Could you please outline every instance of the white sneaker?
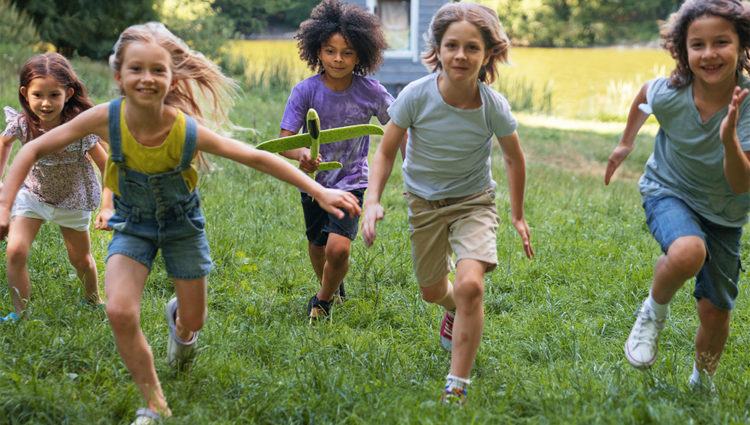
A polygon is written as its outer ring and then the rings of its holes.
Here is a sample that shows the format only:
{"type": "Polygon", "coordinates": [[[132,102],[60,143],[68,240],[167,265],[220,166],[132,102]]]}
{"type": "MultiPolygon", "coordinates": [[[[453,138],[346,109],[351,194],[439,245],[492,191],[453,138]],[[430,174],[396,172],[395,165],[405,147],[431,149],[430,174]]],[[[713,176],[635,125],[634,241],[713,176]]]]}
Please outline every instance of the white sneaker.
{"type": "Polygon", "coordinates": [[[645,300],[637,314],[637,319],[625,344],[625,354],[628,361],[633,367],[643,370],[649,368],[655,363],[658,353],[658,342],[659,336],[665,325],[666,318],[660,320],[656,318],[654,313],[648,306],[645,300]]]}
{"type": "Polygon", "coordinates": [[[693,391],[700,392],[715,393],[716,389],[713,380],[713,376],[709,375],[705,373],[700,373],[697,380],[695,376],[691,374],[689,381],[689,386],[693,391]]]}
{"type": "Polygon", "coordinates": [[[192,342],[188,343],[183,342],[177,337],[175,327],[175,322],[177,307],[177,297],[170,300],[166,305],[165,310],[165,315],[169,329],[169,333],[167,351],[167,359],[169,364],[174,367],[181,368],[192,361],[197,343],[198,332],[195,332],[192,342]]]}

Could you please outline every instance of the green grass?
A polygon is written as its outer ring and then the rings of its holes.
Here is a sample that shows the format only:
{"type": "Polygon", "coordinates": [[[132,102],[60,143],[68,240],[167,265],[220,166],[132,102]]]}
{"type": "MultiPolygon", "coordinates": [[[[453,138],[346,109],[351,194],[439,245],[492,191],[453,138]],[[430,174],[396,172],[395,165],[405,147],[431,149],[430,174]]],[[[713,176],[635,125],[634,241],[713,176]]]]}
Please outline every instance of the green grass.
{"type": "MultiPolygon", "coordinates": [[[[306,302],[318,286],[308,261],[298,190],[256,171],[216,157],[217,170],[201,177],[200,188],[215,269],[208,278],[208,318],[200,338],[201,349],[193,366],[185,372],[172,371],[165,360],[167,331],[162,308],[174,291],[158,261],[145,289],[141,321],[156,358],[156,368],[175,416],[167,423],[350,424],[591,424],[723,424],[749,421],[750,358],[745,354],[750,337],[746,279],[743,275],[730,338],[716,379],[719,399],[689,392],[686,384],[691,368],[697,319],[690,281],[676,296],[660,346],[660,357],[651,371],[637,372],[626,363],[622,351],[638,305],[647,294],[658,247],[646,229],[635,182],[652,147],[652,126],[639,138],[637,148],[609,187],[604,187],[602,169],[619,136],[616,127],[519,115],[519,133],[528,158],[526,214],[537,256],[526,260],[518,237],[509,222],[509,199],[500,149],[493,150],[493,173],[499,185],[497,203],[503,220],[497,234],[499,266],[486,276],[484,333],[473,373],[469,403],[464,410],[443,407],[437,403],[450,360],[437,343],[441,308],[422,302],[412,270],[399,159],[383,198],[388,213],[378,228],[378,240],[367,250],[359,237],[353,244],[345,305],[333,307],[332,319],[310,327],[304,316],[306,302]]],[[[128,424],[142,400],[117,352],[104,311],[78,306],[84,294],[67,259],[58,230],[46,224],[34,244],[29,262],[32,284],[31,320],[0,325],[0,424],[128,424]]],[[[253,143],[276,136],[287,93],[257,88],[238,98],[232,117],[238,125],[258,129],[239,136],[253,143]]],[[[92,247],[102,277],[109,233],[92,231],[92,247]]],[[[4,315],[11,310],[10,295],[4,284],[0,289],[4,315]]],[[[5,276],[5,254],[0,255],[0,276],[5,276]]],[[[744,238],[743,257],[747,263],[747,242],[744,238]]]]}

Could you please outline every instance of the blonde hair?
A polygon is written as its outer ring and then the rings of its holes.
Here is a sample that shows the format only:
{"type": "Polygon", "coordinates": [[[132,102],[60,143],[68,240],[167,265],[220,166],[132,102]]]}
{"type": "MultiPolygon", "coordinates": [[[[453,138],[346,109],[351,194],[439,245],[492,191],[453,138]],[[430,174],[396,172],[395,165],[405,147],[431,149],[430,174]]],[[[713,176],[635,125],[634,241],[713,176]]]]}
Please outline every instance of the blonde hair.
{"type": "Polygon", "coordinates": [[[489,59],[488,63],[480,69],[478,79],[485,84],[491,84],[497,77],[497,62],[508,63],[508,54],[509,40],[494,10],[484,5],[469,2],[461,3],[448,3],[441,7],[432,18],[428,31],[424,37],[427,46],[422,56],[423,62],[432,73],[442,69],[442,65],[438,58],[442,39],[449,26],[454,22],[465,21],[477,27],[481,33],[489,59]]]}
{"type": "Polygon", "coordinates": [[[121,33],[109,58],[109,65],[115,71],[120,71],[128,45],[137,42],[158,44],[170,54],[173,80],[165,99],[165,104],[174,106],[197,119],[201,124],[212,123],[211,127],[231,126],[228,116],[228,110],[237,91],[237,86],[233,79],[223,74],[218,66],[199,52],[194,51],[182,40],[167,29],[162,23],[155,22],[131,26],[121,33]],[[213,104],[211,109],[202,105],[207,99],[213,104]]]}

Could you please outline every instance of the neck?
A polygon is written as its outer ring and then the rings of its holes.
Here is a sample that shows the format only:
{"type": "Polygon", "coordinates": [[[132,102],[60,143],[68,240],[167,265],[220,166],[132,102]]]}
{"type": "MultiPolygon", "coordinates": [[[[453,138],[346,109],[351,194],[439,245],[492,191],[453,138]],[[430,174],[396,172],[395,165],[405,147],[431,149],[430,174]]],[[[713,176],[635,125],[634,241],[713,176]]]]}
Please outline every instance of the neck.
{"type": "Polygon", "coordinates": [[[731,99],[734,88],[737,83],[736,77],[735,79],[723,81],[716,84],[706,84],[702,81],[694,80],[693,85],[693,97],[708,103],[714,103],[724,105],[728,103],[731,99]]]}
{"type": "Polygon", "coordinates": [[[346,78],[337,79],[330,77],[327,73],[323,72],[321,75],[321,79],[325,86],[330,89],[334,91],[344,91],[350,87],[353,79],[353,74],[349,74],[346,78]]]}
{"type": "Polygon", "coordinates": [[[444,101],[450,105],[462,109],[474,109],[481,106],[481,98],[479,92],[479,88],[477,80],[473,80],[458,84],[449,80],[442,72],[438,77],[438,89],[444,101]]]}

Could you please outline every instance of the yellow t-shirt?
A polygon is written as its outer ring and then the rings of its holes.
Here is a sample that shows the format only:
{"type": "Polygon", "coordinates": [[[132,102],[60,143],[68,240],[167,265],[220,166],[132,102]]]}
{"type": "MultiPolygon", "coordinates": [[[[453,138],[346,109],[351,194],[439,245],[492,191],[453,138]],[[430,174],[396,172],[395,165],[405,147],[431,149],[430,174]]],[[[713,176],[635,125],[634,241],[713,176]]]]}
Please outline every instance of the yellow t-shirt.
{"type": "MultiPolygon", "coordinates": [[[[168,135],[161,145],[152,147],[145,146],[137,142],[129,132],[124,116],[124,109],[125,99],[123,99],[120,111],[120,123],[122,147],[126,167],[147,174],[158,174],[174,170],[180,164],[186,129],[186,121],[184,113],[179,110],[175,121],[168,135]]],[[[119,166],[108,156],[106,164],[104,182],[115,194],[119,196],[118,175],[119,166]]],[[[190,169],[182,171],[183,176],[191,192],[196,188],[198,178],[197,167],[191,163],[190,169]]]]}

